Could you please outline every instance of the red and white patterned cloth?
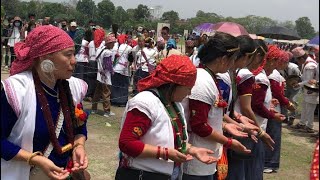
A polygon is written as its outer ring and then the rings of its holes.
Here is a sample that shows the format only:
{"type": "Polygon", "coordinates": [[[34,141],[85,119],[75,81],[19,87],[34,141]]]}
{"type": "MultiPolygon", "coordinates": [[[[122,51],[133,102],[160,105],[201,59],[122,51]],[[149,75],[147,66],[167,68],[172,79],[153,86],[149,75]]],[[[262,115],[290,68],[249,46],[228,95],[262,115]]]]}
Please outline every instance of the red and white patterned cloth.
{"type": "Polygon", "coordinates": [[[311,165],[310,176],[310,180],[319,180],[319,138],[317,141],[316,147],[314,153],[314,154],[311,165]]]}
{"type": "Polygon", "coordinates": [[[74,42],[66,32],[61,29],[54,26],[40,26],[31,31],[28,35],[25,42],[20,42],[16,43],[14,47],[14,51],[16,55],[16,60],[12,64],[10,71],[11,76],[18,73],[22,72],[30,68],[35,60],[39,57],[55,52],[74,46],[74,42]]]}
{"type": "Polygon", "coordinates": [[[161,62],[156,68],[151,75],[143,79],[138,82],[138,89],[140,92],[147,89],[158,87],[167,83],[172,83],[184,86],[193,87],[195,83],[197,74],[197,71],[195,67],[190,60],[189,57],[180,55],[172,55],[167,58],[161,61],[161,62]]]}

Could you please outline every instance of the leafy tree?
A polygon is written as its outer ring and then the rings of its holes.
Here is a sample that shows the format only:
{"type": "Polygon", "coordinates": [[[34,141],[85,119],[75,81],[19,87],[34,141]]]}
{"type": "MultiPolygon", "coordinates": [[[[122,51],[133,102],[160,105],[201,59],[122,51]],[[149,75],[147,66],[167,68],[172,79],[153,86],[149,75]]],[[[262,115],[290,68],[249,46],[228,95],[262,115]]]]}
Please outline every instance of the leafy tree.
{"type": "Polygon", "coordinates": [[[140,4],[139,4],[137,8],[134,11],[134,16],[133,16],[135,20],[140,22],[143,21],[147,20],[150,16],[151,14],[149,10],[148,6],[140,4]]]}
{"type": "Polygon", "coordinates": [[[113,16],[115,11],[115,7],[113,3],[109,0],[102,0],[99,4],[98,2],[98,7],[97,11],[98,21],[104,28],[109,28],[113,22],[113,16]]]}
{"type": "Polygon", "coordinates": [[[310,39],[314,37],[316,33],[315,34],[315,30],[311,23],[309,18],[307,17],[301,17],[295,21],[296,25],[296,29],[298,33],[301,37],[301,38],[310,39]]]}
{"type": "Polygon", "coordinates": [[[278,25],[281,26],[285,27],[289,29],[295,30],[296,29],[296,25],[291,21],[285,21],[283,22],[279,22],[278,25]]]}
{"type": "Polygon", "coordinates": [[[125,21],[129,19],[128,13],[124,10],[122,6],[117,6],[115,10],[113,20],[114,18],[114,22],[120,25],[122,25],[125,21]]]}
{"type": "Polygon", "coordinates": [[[265,17],[256,16],[252,15],[247,16],[242,18],[234,18],[230,21],[233,22],[240,24],[245,27],[248,32],[254,34],[259,33],[263,28],[276,25],[277,22],[269,18],[265,17]]]}
{"type": "Polygon", "coordinates": [[[6,13],[9,17],[13,17],[20,14],[19,9],[17,7],[19,6],[20,2],[19,0],[2,0],[1,3],[2,6],[6,9],[6,13]]]}
{"type": "Polygon", "coordinates": [[[179,19],[179,14],[176,12],[172,10],[173,11],[164,12],[161,19],[164,20],[168,20],[171,25],[175,25],[176,23],[180,18],[179,19]]]}
{"type": "Polygon", "coordinates": [[[92,0],[79,0],[76,6],[76,10],[80,12],[85,15],[85,18],[90,19],[91,19],[95,18],[96,8],[95,2],[92,0]]]}
{"type": "Polygon", "coordinates": [[[48,16],[51,17],[52,21],[55,16],[55,15],[59,14],[63,14],[67,12],[67,8],[60,3],[48,3],[46,2],[43,7],[43,11],[45,12],[44,16],[48,16]]]}

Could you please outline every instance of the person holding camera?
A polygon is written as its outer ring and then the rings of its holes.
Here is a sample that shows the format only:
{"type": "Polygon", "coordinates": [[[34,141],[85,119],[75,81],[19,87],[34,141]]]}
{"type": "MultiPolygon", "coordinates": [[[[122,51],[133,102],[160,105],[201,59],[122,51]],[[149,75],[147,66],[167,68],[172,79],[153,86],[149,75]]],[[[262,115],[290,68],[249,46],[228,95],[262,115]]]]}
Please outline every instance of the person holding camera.
{"type": "Polygon", "coordinates": [[[24,27],[22,21],[20,17],[16,16],[17,17],[14,17],[12,26],[9,28],[8,35],[9,39],[8,40],[8,45],[10,49],[11,57],[11,62],[9,68],[15,59],[16,57],[16,56],[14,52],[14,45],[22,40],[24,40],[25,32],[24,27]]]}

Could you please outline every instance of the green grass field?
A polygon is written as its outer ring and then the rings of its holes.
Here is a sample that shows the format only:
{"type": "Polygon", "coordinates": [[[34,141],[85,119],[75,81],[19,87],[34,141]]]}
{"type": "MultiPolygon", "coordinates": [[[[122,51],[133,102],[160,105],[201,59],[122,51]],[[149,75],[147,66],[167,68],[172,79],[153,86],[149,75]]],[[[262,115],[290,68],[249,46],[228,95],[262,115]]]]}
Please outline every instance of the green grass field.
{"type": "MultiPolygon", "coordinates": [[[[118,164],[118,141],[120,121],[123,113],[123,108],[114,107],[112,111],[116,112],[116,116],[108,118],[98,115],[91,115],[88,121],[88,129],[89,133],[86,147],[89,155],[89,167],[88,169],[91,174],[92,179],[97,180],[110,180],[114,179],[115,174],[118,164]],[[110,127],[105,125],[107,121],[112,126],[110,127]]],[[[307,134],[295,131],[283,124],[282,147],[280,169],[278,173],[266,174],[264,179],[269,180],[307,180],[309,176],[309,172],[311,161],[316,139],[307,134]]],[[[91,107],[85,104],[85,108],[89,108],[91,107]]]]}

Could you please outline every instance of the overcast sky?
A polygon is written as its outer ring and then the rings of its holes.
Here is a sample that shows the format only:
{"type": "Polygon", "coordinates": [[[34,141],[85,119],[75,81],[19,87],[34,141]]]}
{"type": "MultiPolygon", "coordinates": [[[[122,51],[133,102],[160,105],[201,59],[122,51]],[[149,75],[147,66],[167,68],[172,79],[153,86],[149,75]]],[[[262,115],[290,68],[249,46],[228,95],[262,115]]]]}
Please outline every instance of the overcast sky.
{"type": "MultiPolygon", "coordinates": [[[[130,8],[136,8],[138,4],[144,4],[150,7],[154,7],[158,5],[162,6],[162,12],[173,10],[178,12],[181,18],[187,18],[194,17],[199,9],[205,12],[213,12],[217,14],[225,17],[229,16],[236,17],[241,17],[251,15],[263,16],[271,18],[275,20],[284,21],[289,20],[294,22],[296,20],[300,17],[306,16],[310,19],[312,24],[316,31],[320,30],[319,29],[319,0],[110,0],[117,6],[121,6],[125,9],[130,8]]],[[[43,0],[46,1],[54,2],[58,2],[69,1],[67,0],[43,0]]],[[[102,0],[95,0],[96,4],[102,0]]]]}

